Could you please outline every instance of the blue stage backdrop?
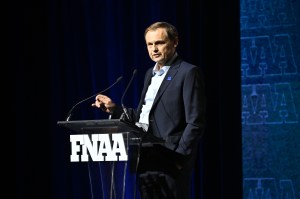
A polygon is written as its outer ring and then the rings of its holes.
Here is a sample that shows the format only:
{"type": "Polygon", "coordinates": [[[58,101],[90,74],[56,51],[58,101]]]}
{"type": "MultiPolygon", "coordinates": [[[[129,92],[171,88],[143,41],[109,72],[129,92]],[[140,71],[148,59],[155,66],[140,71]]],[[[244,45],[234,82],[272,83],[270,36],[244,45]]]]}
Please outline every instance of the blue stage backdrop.
{"type": "Polygon", "coordinates": [[[264,1],[250,1],[240,0],[241,57],[241,74],[242,86],[241,102],[242,111],[241,115],[242,119],[243,173],[243,198],[248,199],[258,198],[263,199],[296,199],[300,198],[300,122],[299,124],[300,103],[300,2],[291,0],[275,1],[270,0],[264,1]]]}

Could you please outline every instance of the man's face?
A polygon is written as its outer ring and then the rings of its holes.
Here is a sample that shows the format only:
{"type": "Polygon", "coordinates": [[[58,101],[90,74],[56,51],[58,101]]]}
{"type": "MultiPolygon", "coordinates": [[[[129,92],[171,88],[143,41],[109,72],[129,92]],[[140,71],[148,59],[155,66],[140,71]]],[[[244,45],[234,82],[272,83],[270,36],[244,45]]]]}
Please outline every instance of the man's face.
{"type": "Polygon", "coordinates": [[[170,41],[170,39],[168,38],[166,30],[162,28],[157,28],[159,29],[148,31],[145,36],[145,37],[147,48],[150,57],[155,63],[156,61],[161,68],[173,55],[176,50],[177,42],[170,41]]]}

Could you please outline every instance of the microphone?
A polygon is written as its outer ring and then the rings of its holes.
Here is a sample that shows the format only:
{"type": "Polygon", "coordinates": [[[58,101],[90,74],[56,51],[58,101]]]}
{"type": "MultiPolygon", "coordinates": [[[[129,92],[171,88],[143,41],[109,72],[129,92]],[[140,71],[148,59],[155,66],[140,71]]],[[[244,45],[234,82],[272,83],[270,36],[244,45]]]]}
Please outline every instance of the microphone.
{"type": "Polygon", "coordinates": [[[127,108],[124,106],[123,100],[126,93],[131,84],[134,77],[137,72],[137,69],[135,69],[132,74],[130,81],[129,81],[125,90],[121,98],[121,104],[122,108],[127,120],[131,122],[132,121],[130,116],[129,116],[127,108]]]}
{"type": "Polygon", "coordinates": [[[70,117],[71,118],[73,111],[75,108],[76,107],[80,104],[98,95],[99,94],[100,94],[110,89],[111,88],[120,81],[123,77],[121,75],[114,83],[105,89],[87,98],[80,101],[73,106],[68,113],[68,114],[65,120],[68,121],[69,121],[70,117]]]}

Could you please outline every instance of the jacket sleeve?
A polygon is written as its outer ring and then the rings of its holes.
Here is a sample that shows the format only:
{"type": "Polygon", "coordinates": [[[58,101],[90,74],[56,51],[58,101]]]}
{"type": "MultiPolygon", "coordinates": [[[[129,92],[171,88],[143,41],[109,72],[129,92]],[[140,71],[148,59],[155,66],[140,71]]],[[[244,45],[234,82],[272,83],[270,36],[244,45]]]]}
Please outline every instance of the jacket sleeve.
{"type": "Polygon", "coordinates": [[[203,76],[200,68],[196,67],[189,71],[186,76],[184,81],[183,88],[183,92],[184,112],[186,120],[186,126],[180,139],[176,152],[186,155],[189,155],[193,150],[193,148],[197,146],[199,140],[204,133],[205,117],[205,109],[206,105],[203,76]]]}
{"type": "Polygon", "coordinates": [[[119,119],[121,118],[127,120],[127,121],[132,123],[135,124],[136,120],[136,113],[135,109],[131,108],[126,108],[128,109],[128,113],[131,120],[128,120],[127,118],[123,116],[124,112],[122,107],[121,106],[117,105],[114,110],[112,114],[111,112],[111,117],[109,118],[114,119],[119,119]]]}

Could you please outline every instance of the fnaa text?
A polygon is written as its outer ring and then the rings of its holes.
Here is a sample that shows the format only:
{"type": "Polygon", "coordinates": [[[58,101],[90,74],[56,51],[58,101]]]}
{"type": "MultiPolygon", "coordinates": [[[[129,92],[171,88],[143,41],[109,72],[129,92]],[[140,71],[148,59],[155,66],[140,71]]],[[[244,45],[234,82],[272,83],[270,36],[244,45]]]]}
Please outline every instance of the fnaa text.
{"type": "Polygon", "coordinates": [[[70,158],[71,162],[85,162],[89,161],[89,155],[92,161],[127,161],[128,158],[122,133],[117,133],[113,134],[90,134],[92,135],[84,134],[70,135],[71,149],[71,153],[70,158]]]}

